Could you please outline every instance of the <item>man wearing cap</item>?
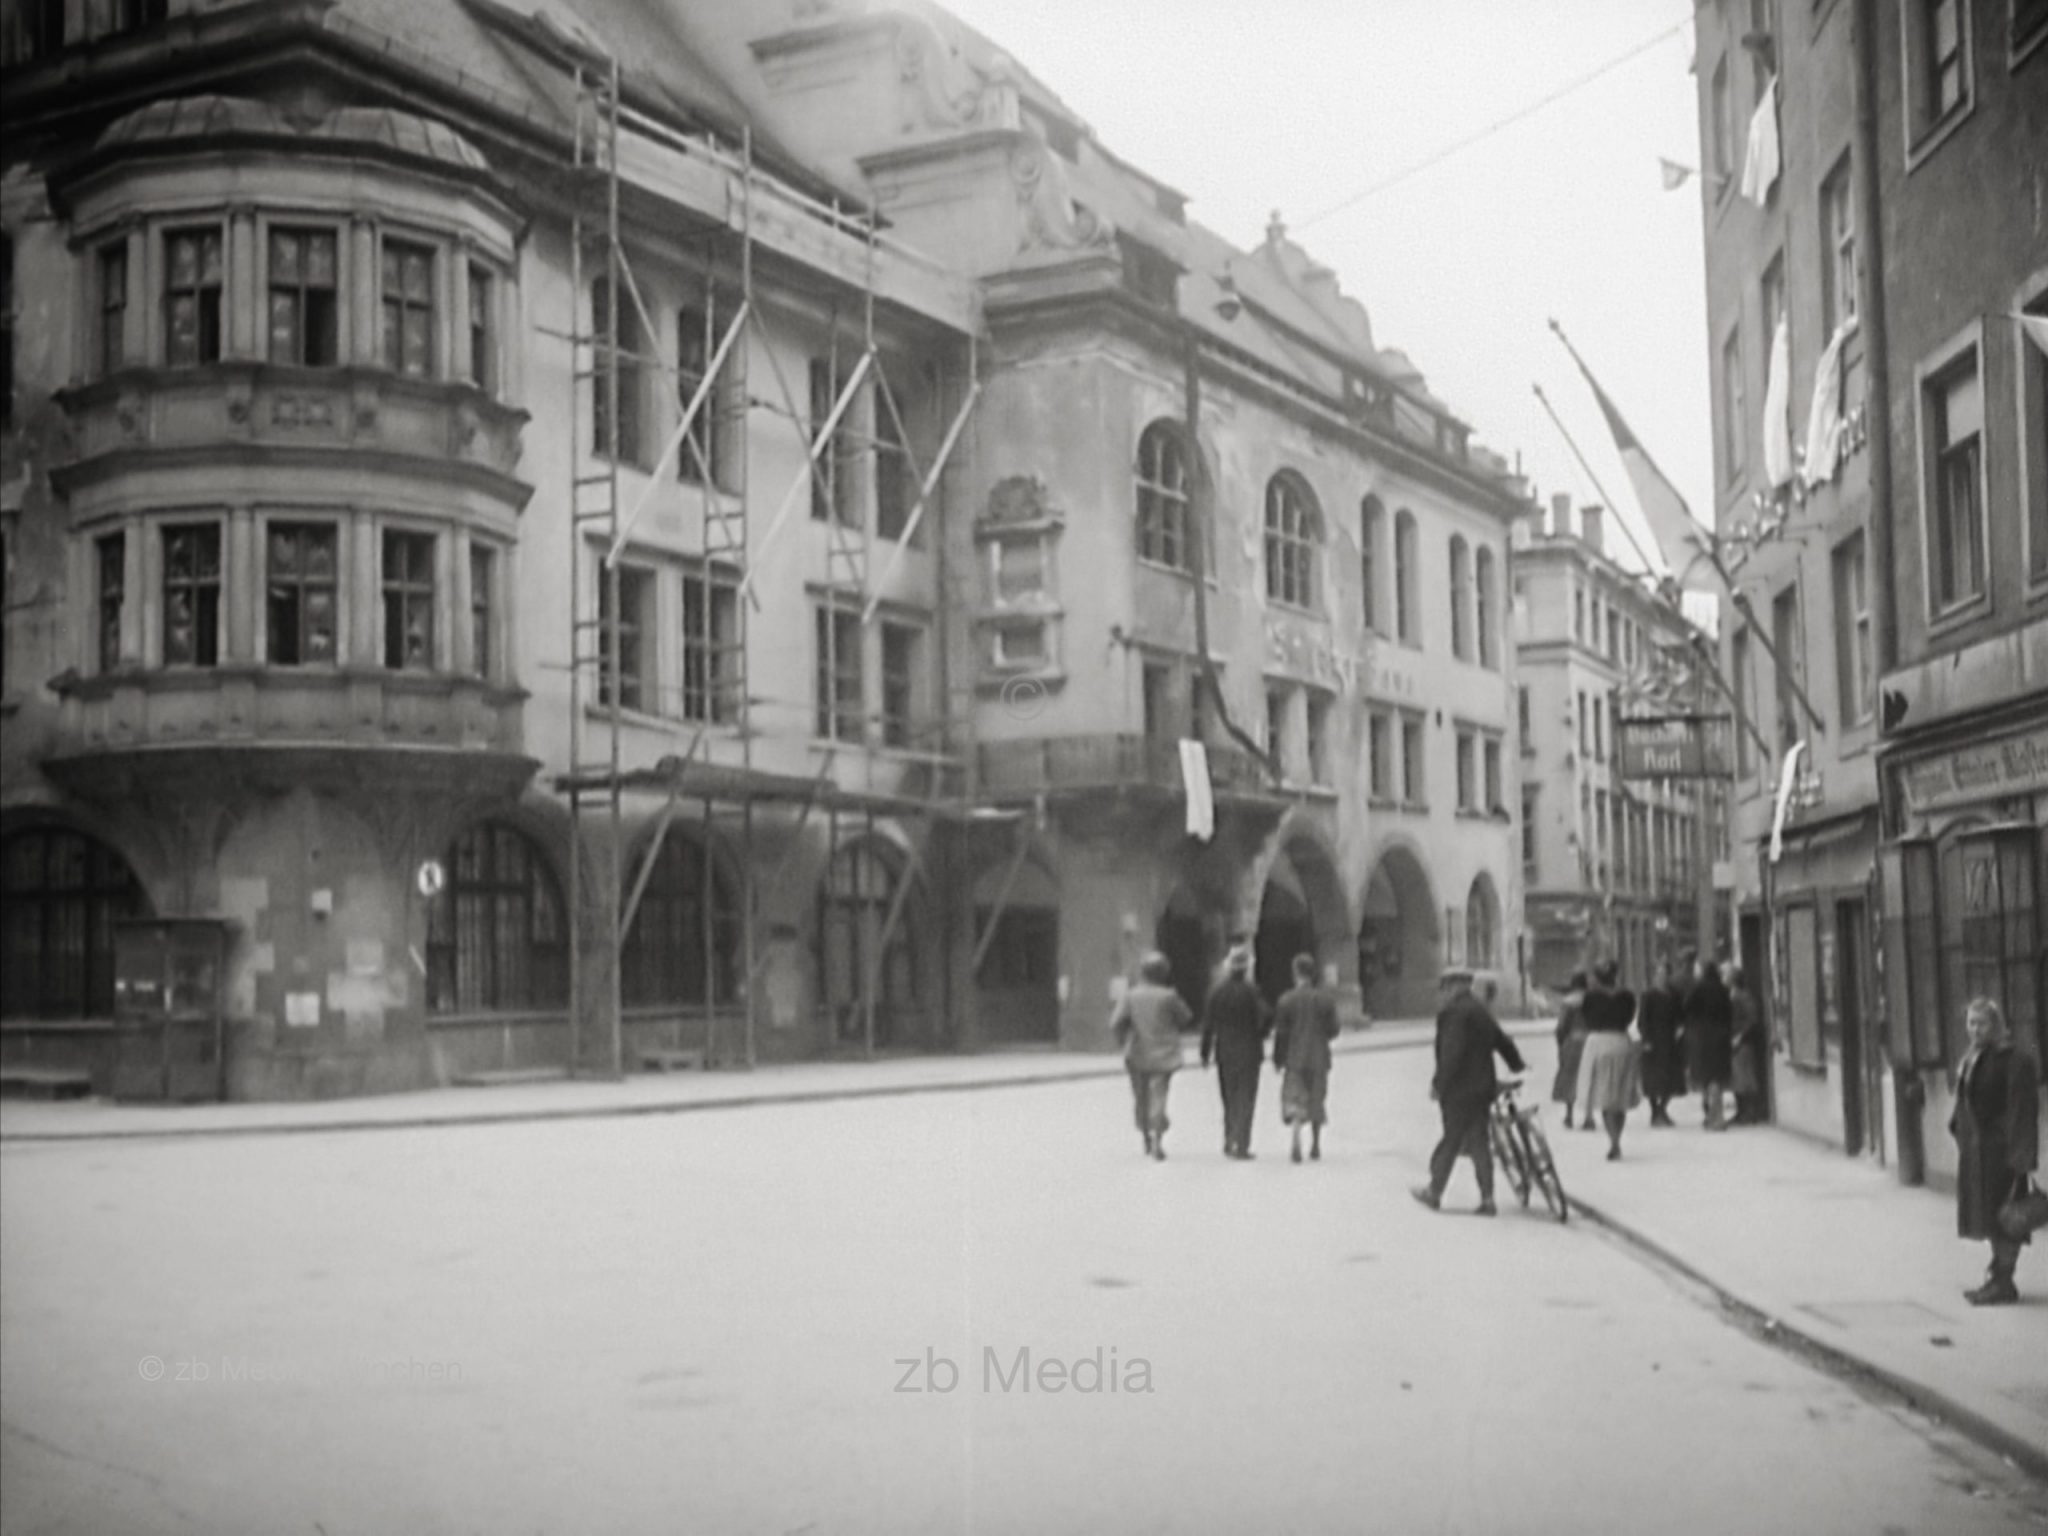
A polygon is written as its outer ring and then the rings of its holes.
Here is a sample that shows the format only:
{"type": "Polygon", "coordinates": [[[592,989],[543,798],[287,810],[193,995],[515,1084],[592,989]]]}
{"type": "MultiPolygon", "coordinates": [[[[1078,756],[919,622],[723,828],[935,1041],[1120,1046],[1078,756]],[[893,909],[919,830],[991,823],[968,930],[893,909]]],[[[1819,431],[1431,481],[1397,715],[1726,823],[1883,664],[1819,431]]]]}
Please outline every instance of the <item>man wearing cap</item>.
{"type": "Polygon", "coordinates": [[[1206,1004],[1200,1050],[1203,1067],[1215,1060],[1223,1108],[1225,1157],[1241,1160],[1252,1158],[1249,1146],[1264,1045],[1271,1023],[1267,1005],[1248,977],[1254,963],[1250,948],[1239,943],[1230,950],[1226,963],[1226,979],[1212,992],[1206,1004]]]}
{"type": "Polygon", "coordinates": [[[1124,1054],[1133,1094],[1135,1121],[1143,1136],[1146,1156],[1164,1161],[1163,1138],[1168,1127],[1167,1098],[1173,1073],[1182,1065],[1181,1032],[1194,1022],[1191,1012],[1171,985],[1171,966],[1165,954],[1153,950],[1142,957],[1138,981],[1125,990],[1112,1015],[1112,1031],[1124,1054]]]}
{"type": "Polygon", "coordinates": [[[1442,1196],[1460,1153],[1471,1156],[1480,1189],[1479,1215],[1495,1215],[1493,1168],[1486,1121],[1498,1087],[1492,1058],[1497,1054],[1517,1073],[1527,1070],[1517,1047],[1473,990],[1474,978],[1469,970],[1449,970],[1441,978],[1447,999],[1436,1020],[1436,1068],[1431,1094],[1439,1103],[1444,1133],[1430,1159],[1430,1182],[1411,1191],[1417,1201],[1439,1210],[1442,1196]]]}

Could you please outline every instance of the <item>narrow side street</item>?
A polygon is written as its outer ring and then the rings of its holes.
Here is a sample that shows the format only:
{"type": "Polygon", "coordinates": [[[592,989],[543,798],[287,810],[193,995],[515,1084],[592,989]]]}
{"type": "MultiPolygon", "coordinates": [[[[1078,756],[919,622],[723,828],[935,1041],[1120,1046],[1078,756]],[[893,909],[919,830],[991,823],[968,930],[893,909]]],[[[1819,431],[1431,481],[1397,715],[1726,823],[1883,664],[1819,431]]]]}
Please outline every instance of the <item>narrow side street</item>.
{"type": "MultiPolygon", "coordinates": [[[[1434,1134],[1422,1050],[1340,1057],[1325,1160],[1291,1167],[1269,1074],[1249,1166],[1223,1160],[1213,1078],[1192,1070],[1176,1083],[1167,1163],[1144,1161],[1119,1080],[606,1121],[138,1144],[10,1144],[0,1155],[0,1380],[7,1401],[0,1521],[7,1533],[470,1532],[1621,1531],[1916,1533],[2048,1530],[2048,1497],[1978,1448],[1749,1338],[1704,1297],[1589,1223],[1565,1226],[1513,1208],[1479,1221],[1465,1168],[1438,1217],[1407,1199],[1434,1134]]],[[[1656,1180],[1666,1155],[1651,1143],[1612,1176],[1656,1180]]]]}

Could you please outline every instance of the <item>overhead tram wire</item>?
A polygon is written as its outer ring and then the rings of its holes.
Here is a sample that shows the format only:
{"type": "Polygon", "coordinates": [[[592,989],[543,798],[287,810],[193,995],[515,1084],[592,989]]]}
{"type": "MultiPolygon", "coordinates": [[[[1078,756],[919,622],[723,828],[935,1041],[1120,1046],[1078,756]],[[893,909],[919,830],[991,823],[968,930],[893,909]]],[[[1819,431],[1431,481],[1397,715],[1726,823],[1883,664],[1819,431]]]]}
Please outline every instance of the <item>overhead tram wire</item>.
{"type": "Polygon", "coordinates": [[[1686,17],[1531,104],[1521,108],[1392,175],[1299,222],[1294,228],[1305,230],[1402,183],[1590,85],[1656,47],[1694,22],[1697,6],[1686,17]]]}

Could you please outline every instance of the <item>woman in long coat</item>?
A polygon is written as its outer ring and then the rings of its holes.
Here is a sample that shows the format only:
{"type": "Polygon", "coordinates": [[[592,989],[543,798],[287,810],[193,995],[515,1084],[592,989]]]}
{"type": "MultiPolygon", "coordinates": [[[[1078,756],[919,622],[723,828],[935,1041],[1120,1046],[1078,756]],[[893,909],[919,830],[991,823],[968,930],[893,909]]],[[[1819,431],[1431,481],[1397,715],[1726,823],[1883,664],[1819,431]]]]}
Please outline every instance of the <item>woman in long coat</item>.
{"type": "Polygon", "coordinates": [[[1679,1024],[1679,998],[1669,962],[1659,965],[1651,985],[1641,997],[1638,1024],[1643,1044],[1643,1090],[1650,1103],[1652,1127],[1673,1125],[1666,1108],[1671,1099],[1684,1097],[1686,1082],[1679,1024]]]}
{"type": "Polygon", "coordinates": [[[1724,1094],[1730,1079],[1732,1064],[1732,1029],[1730,997],[1712,960],[1703,958],[1698,963],[1698,976],[1685,1001],[1683,1017],[1692,1081],[1702,1092],[1707,1130],[1726,1130],[1724,1094]]]}
{"type": "Polygon", "coordinates": [[[1957,1194],[1959,1235],[1967,1240],[1987,1240],[1991,1247],[1991,1263],[1985,1283],[1964,1294],[1973,1305],[2011,1304],[2019,1298],[2014,1278],[2019,1250],[2029,1239],[2011,1237],[1998,1225],[1999,1208],[2026,1187],[2038,1163],[2038,1071],[2030,1058],[2014,1048],[2003,1012],[1994,1000],[1980,997],[1969,1003],[1965,1019],[1971,1042],[1960,1067],[1950,1130],[1958,1143],[1957,1194]]]}
{"type": "MultiPolygon", "coordinates": [[[[1553,1083],[1552,1100],[1564,1105],[1564,1126],[1568,1129],[1573,1126],[1581,1061],[1587,1035],[1583,1007],[1588,981],[1584,971],[1575,971],[1567,981],[1555,1033],[1558,1046],[1558,1064],[1553,1083]]],[[[1587,1129],[1593,1128],[1589,1118],[1587,1129]]]]}

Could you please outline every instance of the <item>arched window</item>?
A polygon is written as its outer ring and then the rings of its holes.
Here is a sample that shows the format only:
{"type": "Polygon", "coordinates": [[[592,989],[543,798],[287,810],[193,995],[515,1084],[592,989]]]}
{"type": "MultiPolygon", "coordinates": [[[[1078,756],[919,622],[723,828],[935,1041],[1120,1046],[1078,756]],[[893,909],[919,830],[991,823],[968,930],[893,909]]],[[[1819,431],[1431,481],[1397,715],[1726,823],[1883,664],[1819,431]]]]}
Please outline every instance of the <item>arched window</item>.
{"type": "Polygon", "coordinates": [[[1269,599],[1307,610],[1316,607],[1316,553],[1321,541],[1321,521],[1311,493],[1299,477],[1286,473],[1274,476],[1267,486],[1265,512],[1266,593],[1269,599]]]}
{"type": "Polygon", "coordinates": [[[1471,628],[1469,619],[1471,579],[1470,553],[1465,538],[1453,534],[1449,544],[1450,606],[1452,651],[1455,658],[1469,661],[1471,628]]]}
{"type": "Polygon", "coordinates": [[[1493,670],[1499,666],[1496,616],[1497,606],[1495,560],[1491,547],[1481,546],[1475,555],[1475,617],[1479,665],[1493,670]]]}
{"type": "Polygon", "coordinates": [[[1420,626],[1417,535],[1416,522],[1412,513],[1403,508],[1395,518],[1395,581],[1396,635],[1401,642],[1412,646],[1419,644],[1420,626]]]}
{"type": "Polygon", "coordinates": [[[567,1003],[567,950],[563,903],[557,883],[543,856],[524,834],[504,823],[481,822],[457,838],[446,855],[447,885],[429,906],[427,1001],[432,1012],[509,1011],[562,1008],[567,1003]]]}
{"type": "Polygon", "coordinates": [[[1466,907],[1465,929],[1468,966],[1478,968],[1492,968],[1498,964],[1498,903],[1490,876],[1483,872],[1475,878],[1470,890],[1466,907]]]}
{"type": "Polygon", "coordinates": [[[917,971],[914,938],[920,914],[904,909],[914,898],[909,894],[898,904],[898,883],[910,877],[899,855],[870,838],[844,844],[832,857],[820,890],[820,952],[822,996],[835,1015],[840,1039],[853,1040],[864,1037],[863,1005],[872,978],[876,1005],[876,1043],[886,1043],[893,1012],[916,1004],[917,971]],[[892,910],[897,918],[884,941],[892,910]]]}
{"type": "Polygon", "coordinates": [[[726,870],[698,844],[672,831],[663,843],[624,941],[621,979],[622,999],[628,1006],[725,1004],[736,997],[741,913],[726,870]]]}
{"type": "Polygon", "coordinates": [[[1360,538],[1361,584],[1364,624],[1367,631],[1382,632],[1385,611],[1380,589],[1382,565],[1382,543],[1386,536],[1384,507],[1377,497],[1367,496],[1362,503],[1360,538]]]}
{"type": "Polygon", "coordinates": [[[67,1019],[111,1017],[113,1010],[113,929],[118,919],[148,915],[148,901],[133,872],[118,853],[84,834],[58,827],[30,828],[7,836],[4,846],[4,974],[0,978],[0,1015],[11,1018],[67,1019]]]}
{"type": "Polygon", "coordinates": [[[1172,423],[1161,421],[1148,426],[1140,438],[1137,474],[1137,546],[1140,559],[1178,569],[1192,569],[1192,557],[1187,542],[1189,530],[1189,499],[1185,446],[1182,432],[1172,423]]]}

